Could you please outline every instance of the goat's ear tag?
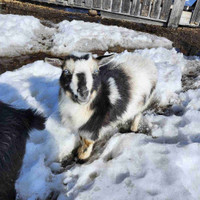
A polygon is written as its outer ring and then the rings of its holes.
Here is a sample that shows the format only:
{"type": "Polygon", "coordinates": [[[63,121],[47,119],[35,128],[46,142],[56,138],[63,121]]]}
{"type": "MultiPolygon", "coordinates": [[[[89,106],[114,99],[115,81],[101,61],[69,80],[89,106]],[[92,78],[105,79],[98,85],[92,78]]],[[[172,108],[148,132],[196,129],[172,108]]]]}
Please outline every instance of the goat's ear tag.
{"type": "Polygon", "coordinates": [[[54,66],[61,67],[62,66],[64,61],[60,59],[56,58],[50,58],[46,57],[44,61],[54,66]]]}

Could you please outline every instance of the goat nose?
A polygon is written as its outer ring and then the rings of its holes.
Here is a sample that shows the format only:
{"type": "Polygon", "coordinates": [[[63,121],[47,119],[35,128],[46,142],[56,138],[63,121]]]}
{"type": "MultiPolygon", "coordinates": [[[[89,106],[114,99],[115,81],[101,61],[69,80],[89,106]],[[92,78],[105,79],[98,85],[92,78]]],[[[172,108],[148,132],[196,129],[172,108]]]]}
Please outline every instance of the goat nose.
{"type": "Polygon", "coordinates": [[[86,97],[88,96],[89,92],[86,87],[81,87],[83,88],[78,88],[77,91],[81,96],[86,97]]]}
{"type": "Polygon", "coordinates": [[[86,90],[82,92],[82,95],[85,97],[87,97],[89,93],[89,92],[90,91],[86,90]]]}

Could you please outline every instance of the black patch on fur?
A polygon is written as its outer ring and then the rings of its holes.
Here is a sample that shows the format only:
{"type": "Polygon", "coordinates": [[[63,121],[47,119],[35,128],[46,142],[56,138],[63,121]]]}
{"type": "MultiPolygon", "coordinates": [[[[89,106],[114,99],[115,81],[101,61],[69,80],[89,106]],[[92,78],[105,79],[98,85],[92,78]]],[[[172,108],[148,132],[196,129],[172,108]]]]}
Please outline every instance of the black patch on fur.
{"type": "Polygon", "coordinates": [[[93,90],[97,90],[97,95],[93,102],[90,109],[94,109],[94,113],[88,121],[87,123],[82,126],[79,130],[82,131],[90,132],[91,134],[91,138],[89,139],[95,140],[98,138],[98,134],[100,129],[104,126],[108,125],[109,123],[114,121],[125,112],[130,98],[130,95],[129,90],[130,92],[129,78],[122,69],[118,68],[116,68],[112,69],[112,63],[110,63],[100,68],[99,76],[94,81],[93,90]],[[109,81],[108,83],[109,78],[113,78],[115,81],[121,98],[116,101],[115,105],[112,105],[109,99],[109,95],[112,89],[112,88],[109,87],[109,81]]]}
{"type": "MultiPolygon", "coordinates": [[[[65,57],[65,61],[70,60],[71,59],[75,61],[80,60],[88,60],[90,55],[88,54],[86,54],[79,57],[74,55],[69,55],[65,57]]],[[[65,64],[65,63],[64,62],[64,64],[65,64]]]]}
{"type": "Polygon", "coordinates": [[[143,98],[142,104],[145,105],[147,102],[147,96],[145,94],[142,96],[143,98]]]}
{"type": "Polygon", "coordinates": [[[0,200],[14,200],[16,196],[15,185],[15,181],[17,180],[22,164],[23,159],[25,152],[26,141],[29,136],[29,131],[35,128],[41,130],[45,128],[45,124],[46,119],[39,113],[34,110],[30,109],[24,110],[26,109],[16,109],[0,101],[0,200]]]}
{"type": "Polygon", "coordinates": [[[86,83],[87,85],[86,81],[86,77],[84,73],[78,73],[77,75],[76,73],[78,80],[78,88],[80,91],[81,92],[87,90],[86,83]]]}
{"type": "Polygon", "coordinates": [[[101,60],[101,59],[109,57],[114,55],[115,54],[110,54],[108,55],[99,56],[95,59],[100,60],[101,60]]]}
{"type": "MultiPolygon", "coordinates": [[[[74,95],[72,89],[71,91],[70,85],[72,78],[72,74],[65,74],[65,72],[63,71],[60,77],[60,80],[59,78],[61,88],[66,92],[67,90],[72,96],[72,100],[75,102],[77,102],[77,96],[74,95]]],[[[61,96],[61,91],[60,94],[61,96]]]]}
{"type": "Polygon", "coordinates": [[[149,96],[150,98],[153,93],[155,89],[156,85],[156,83],[154,83],[150,91],[150,92],[149,96]]]}

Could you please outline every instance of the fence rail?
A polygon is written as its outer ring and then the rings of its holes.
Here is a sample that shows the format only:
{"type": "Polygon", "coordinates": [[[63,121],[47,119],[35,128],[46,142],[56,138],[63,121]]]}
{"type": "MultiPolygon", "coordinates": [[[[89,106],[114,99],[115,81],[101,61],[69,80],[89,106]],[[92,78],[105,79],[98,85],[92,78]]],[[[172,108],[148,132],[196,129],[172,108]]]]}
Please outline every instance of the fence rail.
{"type": "MultiPolygon", "coordinates": [[[[183,9],[185,4],[185,0],[126,0],[30,0],[32,1],[43,2],[78,8],[99,10],[102,16],[121,19],[126,19],[131,20],[137,22],[147,23],[159,25],[166,25],[170,27],[176,27],[179,25],[181,17],[183,13],[183,9]]],[[[200,0],[197,0],[196,6],[193,13],[188,21],[188,25],[194,26],[198,26],[200,21],[200,0]]]]}

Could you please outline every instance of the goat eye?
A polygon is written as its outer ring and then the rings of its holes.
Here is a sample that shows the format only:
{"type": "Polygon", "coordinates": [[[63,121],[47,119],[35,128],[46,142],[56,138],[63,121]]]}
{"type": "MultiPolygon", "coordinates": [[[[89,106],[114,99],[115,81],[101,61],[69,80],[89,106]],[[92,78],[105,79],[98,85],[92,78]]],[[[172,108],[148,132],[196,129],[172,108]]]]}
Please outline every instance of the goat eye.
{"type": "Polygon", "coordinates": [[[70,71],[68,70],[64,70],[65,75],[71,75],[70,71]]]}
{"type": "Polygon", "coordinates": [[[98,74],[99,70],[96,69],[93,74],[95,75],[98,74]]]}

